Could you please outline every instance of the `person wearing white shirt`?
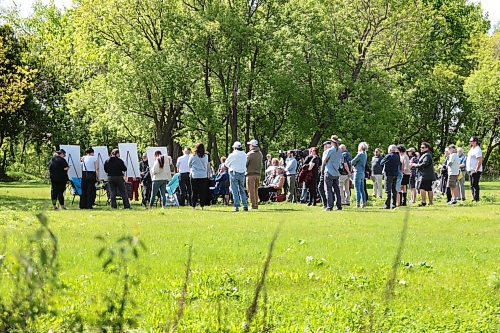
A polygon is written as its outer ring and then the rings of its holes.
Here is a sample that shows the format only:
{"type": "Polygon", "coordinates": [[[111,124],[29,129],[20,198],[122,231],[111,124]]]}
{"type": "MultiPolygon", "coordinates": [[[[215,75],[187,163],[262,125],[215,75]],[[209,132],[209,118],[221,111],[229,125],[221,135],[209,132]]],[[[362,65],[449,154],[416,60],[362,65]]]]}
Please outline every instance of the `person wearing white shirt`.
{"type": "Polygon", "coordinates": [[[478,143],[478,139],[476,136],[472,136],[469,141],[471,148],[468,153],[466,163],[466,168],[469,174],[470,178],[470,184],[473,200],[477,202],[480,200],[480,193],[479,182],[481,174],[483,170],[482,161],[483,163],[482,151],[478,143]]]}
{"type": "Polygon", "coordinates": [[[183,156],[179,157],[176,164],[177,171],[180,175],[179,179],[180,201],[180,206],[186,206],[186,199],[188,205],[191,205],[191,201],[192,191],[190,181],[190,174],[189,161],[191,150],[188,146],[183,151],[183,156]]]}
{"type": "Polygon", "coordinates": [[[288,185],[288,196],[287,201],[290,202],[295,203],[297,198],[296,191],[296,176],[298,163],[295,157],[295,152],[291,150],[287,152],[287,158],[285,162],[285,168],[288,185]]]}
{"type": "Polygon", "coordinates": [[[98,160],[96,156],[94,156],[94,151],[91,147],[86,150],[86,155],[81,159],[82,165],[82,185],[81,183],[82,192],[80,197],[79,208],[82,209],[92,209],[95,201],[96,195],[96,189],[95,184],[98,178],[97,176],[98,168],[98,160]]]}
{"type": "Polygon", "coordinates": [[[450,189],[451,195],[451,199],[447,204],[456,204],[458,195],[458,177],[460,169],[460,160],[457,153],[456,154],[456,149],[455,145],[451,145],[448,147],[449,151],[449,155],[447,163],[448,175],[447,185],[450,189]]]}
{"type": "Polygon", "coordinates": [[[244,211],[248,211],[248,202],[244,186],[245,182],[245,178],[247,158],[247,154],[243,151],[243,147],[240,142],[236,141],[232,147],[235,150],[229,155],[225,161],[225,167],[229,170],[229,175],[231,191],[233,195],[234,209],[235,212],[239,211],[240,201],[243,205],[244,211]]]}
{"type": "Polygon", "coordinates": [[[162,155],[161,151],[156,151],[154,155],[155,157],[155,161],[153,167],[151,171],[152,185],[152,190],[149,205],[150,210],[154,204],[157,193],[160,192],[161,202],[162,207],[165,208],[166,204],[166,187],[168,183],[172,178],[170,167],[171,163],[171,157],[169,156],[162,155]]]}

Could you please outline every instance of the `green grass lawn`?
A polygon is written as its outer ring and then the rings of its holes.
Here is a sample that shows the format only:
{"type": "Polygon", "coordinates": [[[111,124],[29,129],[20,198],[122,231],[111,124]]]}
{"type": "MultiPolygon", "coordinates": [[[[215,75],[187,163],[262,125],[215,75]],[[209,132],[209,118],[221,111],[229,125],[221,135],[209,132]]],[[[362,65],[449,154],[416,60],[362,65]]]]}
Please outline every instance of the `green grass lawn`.
{"type": "MultiPolygon", "coordinates": [[[[136,332],[162,331],[173,322],[183,287],[189,244],[192,243],[191,275],[188,282],[184,314],[177,330],[184,332],[237,332],[242,330],[274,232],[279,226],[280,230],[272,256],[266,281],[250,331],[305,332],[342,332],[365,331],[388,332],[491,332],[499,330],[499,256],[500,196],[500,182],[481,184],[486,202],[449,207],[441,200],[433,207],[409,208],[407,237],[397,266],[393,296],[389,298],[385,292],[400,240],[406,209],[384,211],[380,200],[365,210],[350,208],[340,212],[326,212],[317,207],[283,203],[261,206],[258,211],[231,213],[229,207],[213,206],[204,211],[185,208],[146,211],[135,204],[132,210],[112,210],[101,206],[92,211],[79,211],[77,202],[66,211],[46,211],[49,225],[59,240],[59,276],[63,286],[50,301],[56,314],[43,316],[35,322],[33,331],[67,331],[80,317],[86,331],[97,331],[109,295],[119,291],[123,279],[117,278],[116,267],[102,268],[103,260],[96,256],[103,243],[95,237],[101,235],[110,244],[125,235],[136,235],[147,245],[147,250],[129,264],[132,283],[125,317],[137,317],[136,332]]],[[[48,185],[0,183],[0,255],[5,254],[0,283],[0,302],[8,303],[15,291],[12,274],[17,252],[29,246],[28,238],[39,226],[35,213],[50,208],[48,185]]]]}

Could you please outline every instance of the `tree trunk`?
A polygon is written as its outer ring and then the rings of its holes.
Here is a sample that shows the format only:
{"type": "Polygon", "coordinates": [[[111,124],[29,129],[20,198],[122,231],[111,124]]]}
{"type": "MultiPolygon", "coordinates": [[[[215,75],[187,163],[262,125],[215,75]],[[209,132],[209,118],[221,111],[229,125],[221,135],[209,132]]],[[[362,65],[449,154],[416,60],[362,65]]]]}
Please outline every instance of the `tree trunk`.
{"type": "Polygon", "coordinates": [[[238,59],[234,65],[233,82],[232,93],[231,116],[230,120],[231,132],[231,136],[232,142],[238,141],[238,101],[239,79],[239,61],[238,59]]]}
{"type": "Polygon", "coordinates": [[[258,45],[255,49],[251,62],[250,67],[250,76],[247,93],[247,101],[245,117],[245,142],[248,142],[250,140],[251,118],[252,103],[251,103],[253,96],[253,86],[255,75],[255,71],[257,58],[259,51],[258,45]]]}

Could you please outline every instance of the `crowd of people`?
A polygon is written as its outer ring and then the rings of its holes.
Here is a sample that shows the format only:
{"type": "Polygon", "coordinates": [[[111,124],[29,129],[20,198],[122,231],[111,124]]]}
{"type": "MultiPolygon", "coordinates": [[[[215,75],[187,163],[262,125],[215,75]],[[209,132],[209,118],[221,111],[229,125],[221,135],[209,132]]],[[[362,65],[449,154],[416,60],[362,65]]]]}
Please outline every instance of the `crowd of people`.
{"type": "MultiPolygon", "coordinates": [[[[338,136],[334,135],[322,143],[322,156],[318,147],[310,147],[305,154],[292,149],[279,158],[273,158],[269,153],[264,160],[257,139],[247,142],[248,152],[244,151],[243,143],[237,141],[232,144],[233,151],[226,157],[222,157],[217,170],[212,169],[209,155],[201,142],[196,144],[193,152],[187,146],[174,165],[172,157],[156,151],[154,155],[154,164],[150,167],[147,155],[143,153],[140,165],[140,177],[124,177],[127,168],[118,149],[113,149],[101,171],[93,149],[89,148],[81,160],[82,168],[80,209],[93,209],[96,197],[96,185],[100,172],[106,173],[108,194],[111,207],[117,208],[117,195],[121,197],[124,208],[131,208],[130,199],[139,200],[139,187],[142,193],[142,204],[150,210],[157,202],[162,207],[167,206],[167,191],[174,178],[179,187],[174,189],[181,206],[189,205],[194,209],[199,205],[202,209],[206,206],[215,203],[220,196],[226,205],[232,200],[234,211],[258,209],[259,204],[275,201],[299,202],[313,206],[321,204],[326,211],[339,210],[351,204],[351,187],[354,188],[356,208],[366,208],[369,197],[366,182],[370,177],[373,182],[372,197],[382,199],[385,188],[385,200],[383,208],[390,209],[416,203],[420,193],[420,206],[433,205],[435,191],[447,196],[447,204],[454,205],[465,199],[465,175],[469,175],[472,200],[480,201],[479,182],[482,170],[482,154],[477,137],[470,137],[470,148],[466,156],[463,148],[450,145],[444,151],[444,160],[439,166],[436,173],[431,144],[422,141],[419,149],[406,147],[401,144],[388,146],[385,156],[380,148],[375,149],[371,162],[368,157],[369,145],[365,142],[359,143],[354,158],[338,136]],[[130,184],[130,191],[125,187],[126,183],[130,184]]],[[[70,166],[65,159],[65,150],[58,150],[49,164],[52,204],[54,209],[65,209],[64,196],[70,166]]]]}

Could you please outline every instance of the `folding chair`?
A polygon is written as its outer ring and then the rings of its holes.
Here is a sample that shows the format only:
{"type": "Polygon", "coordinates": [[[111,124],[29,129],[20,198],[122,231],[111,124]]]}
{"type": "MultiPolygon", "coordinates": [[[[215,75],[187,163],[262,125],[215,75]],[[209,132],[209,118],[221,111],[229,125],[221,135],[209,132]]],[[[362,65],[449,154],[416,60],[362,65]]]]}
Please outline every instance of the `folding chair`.
{"type": "Polygon", "coordinates": [[[178,200],[177,193],[176,193],[179,186],[179,180],[180,174],[176,172],[168,184],[166,188],[166,201],[165,206],[179,206],[179,202],[178,200]]]}

